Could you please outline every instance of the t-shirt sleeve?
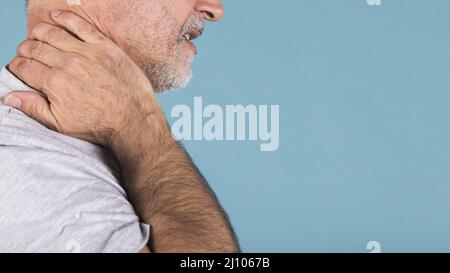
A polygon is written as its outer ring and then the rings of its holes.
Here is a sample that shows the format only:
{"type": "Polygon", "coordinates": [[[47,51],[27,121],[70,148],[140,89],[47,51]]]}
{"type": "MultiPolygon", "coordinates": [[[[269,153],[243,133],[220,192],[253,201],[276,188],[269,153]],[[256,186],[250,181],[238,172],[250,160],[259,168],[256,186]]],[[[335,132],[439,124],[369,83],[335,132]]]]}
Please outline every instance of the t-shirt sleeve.
{"type": "Polygon", "coordinates": [[[18,147],[0,146],[0,252],[103,252],[134,253],[142,249],[148,242],[150,229],[148,225],[141,223],[118,181],[106,172],[99,171],[96,165],[69,154],[58,153],[41,149],[35,149],[28,147],[18,147]]]}

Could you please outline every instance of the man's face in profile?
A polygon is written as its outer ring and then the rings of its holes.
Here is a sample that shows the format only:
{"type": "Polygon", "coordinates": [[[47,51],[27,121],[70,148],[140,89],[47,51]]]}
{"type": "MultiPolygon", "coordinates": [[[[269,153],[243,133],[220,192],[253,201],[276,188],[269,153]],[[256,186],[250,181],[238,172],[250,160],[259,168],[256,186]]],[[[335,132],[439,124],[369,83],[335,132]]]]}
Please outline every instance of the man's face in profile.
{"type": "Polygon", "coordinates": [[[155,91],[160,92],[166,90],[184,88],[192,77],[191,64],[196,54],[196,48],[190,40],[197,38],[203,32],[205,20],[218,21],[223,15],[223,8],[220,0],[110,0],[97,3],[102,11],[106,11],[101,19],[105,24],[105,29],[109,31],[108,35],[144,70],[151,81],[155,91]]]}

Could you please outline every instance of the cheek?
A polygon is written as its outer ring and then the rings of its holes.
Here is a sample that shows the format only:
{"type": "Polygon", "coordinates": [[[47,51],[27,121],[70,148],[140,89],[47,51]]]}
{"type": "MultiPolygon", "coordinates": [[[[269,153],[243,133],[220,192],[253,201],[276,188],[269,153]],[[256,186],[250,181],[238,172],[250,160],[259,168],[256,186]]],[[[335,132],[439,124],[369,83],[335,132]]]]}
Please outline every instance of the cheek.
{"type": "Polygon", "coordinates": [[[185,22],[188,17],[194,12],[194,8],[195,4],[198,0],[164,0],[168,3],[167,7],[172,15],[176,19],[178,26],[182,26],[185,22]]]}
{"type": "Polygon", "coordinates": [[[136,1],[130,1],[119,10],[115,12],[114,16],[109,16],[107,24],[111,26],[111,35],[115,43],[123,50],[135,61],[141,60],[145,62],[150,58],[161,61],[174,54],[174,51],[181,46],[179,42],[181,26],[185,23],[186,18],[192,13],[193,7],[193,0],[138,0],[136,1]]]}

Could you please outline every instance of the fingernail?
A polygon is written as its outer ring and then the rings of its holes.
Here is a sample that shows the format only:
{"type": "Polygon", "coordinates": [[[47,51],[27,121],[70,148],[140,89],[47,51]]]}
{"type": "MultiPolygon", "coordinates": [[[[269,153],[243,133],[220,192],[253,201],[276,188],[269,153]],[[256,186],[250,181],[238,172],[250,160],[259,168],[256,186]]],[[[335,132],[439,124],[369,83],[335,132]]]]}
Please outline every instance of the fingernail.
{"type": "Polygon", "coordinates": [[[22,103],[21,99],[14,96],[9,96],[5,98],[5,104],[11,107],[19,109],[22,105],[22,103]]]}
{"type": "Polygon", "coordinates": [[[58,17],[61,13],[61,11],[59,10],[55,10],[51,12],[51,15],[54,17],[58,17]]]}

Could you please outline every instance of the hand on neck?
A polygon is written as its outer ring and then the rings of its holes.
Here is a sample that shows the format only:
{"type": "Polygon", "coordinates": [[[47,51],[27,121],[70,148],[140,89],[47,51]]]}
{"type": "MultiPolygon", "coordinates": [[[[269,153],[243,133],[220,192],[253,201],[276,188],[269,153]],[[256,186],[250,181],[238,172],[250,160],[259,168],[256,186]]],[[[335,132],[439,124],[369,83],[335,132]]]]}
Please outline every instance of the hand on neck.
{"type": "Polygon", "coordinates": [[[28,26],[27,39],[31,38],[30,32],[37,24],[42,22],[51,24],[55,24],[50,15],[52,11],[57,10],[61,10],[70,11],[74,13],[83,18],[95,26],[103,33],[108,36],[106,31],[103,27],[98,18],[95,14],[95,9],[94,5],[87,6],[89,2],[84,2],[83,5],[76,5],[72,4],[71,5],[72,1],[66,0],[60,0],[42,1],[43,0],[35,2],[37,3],[32,2],[28,8],[28,26]]]}

